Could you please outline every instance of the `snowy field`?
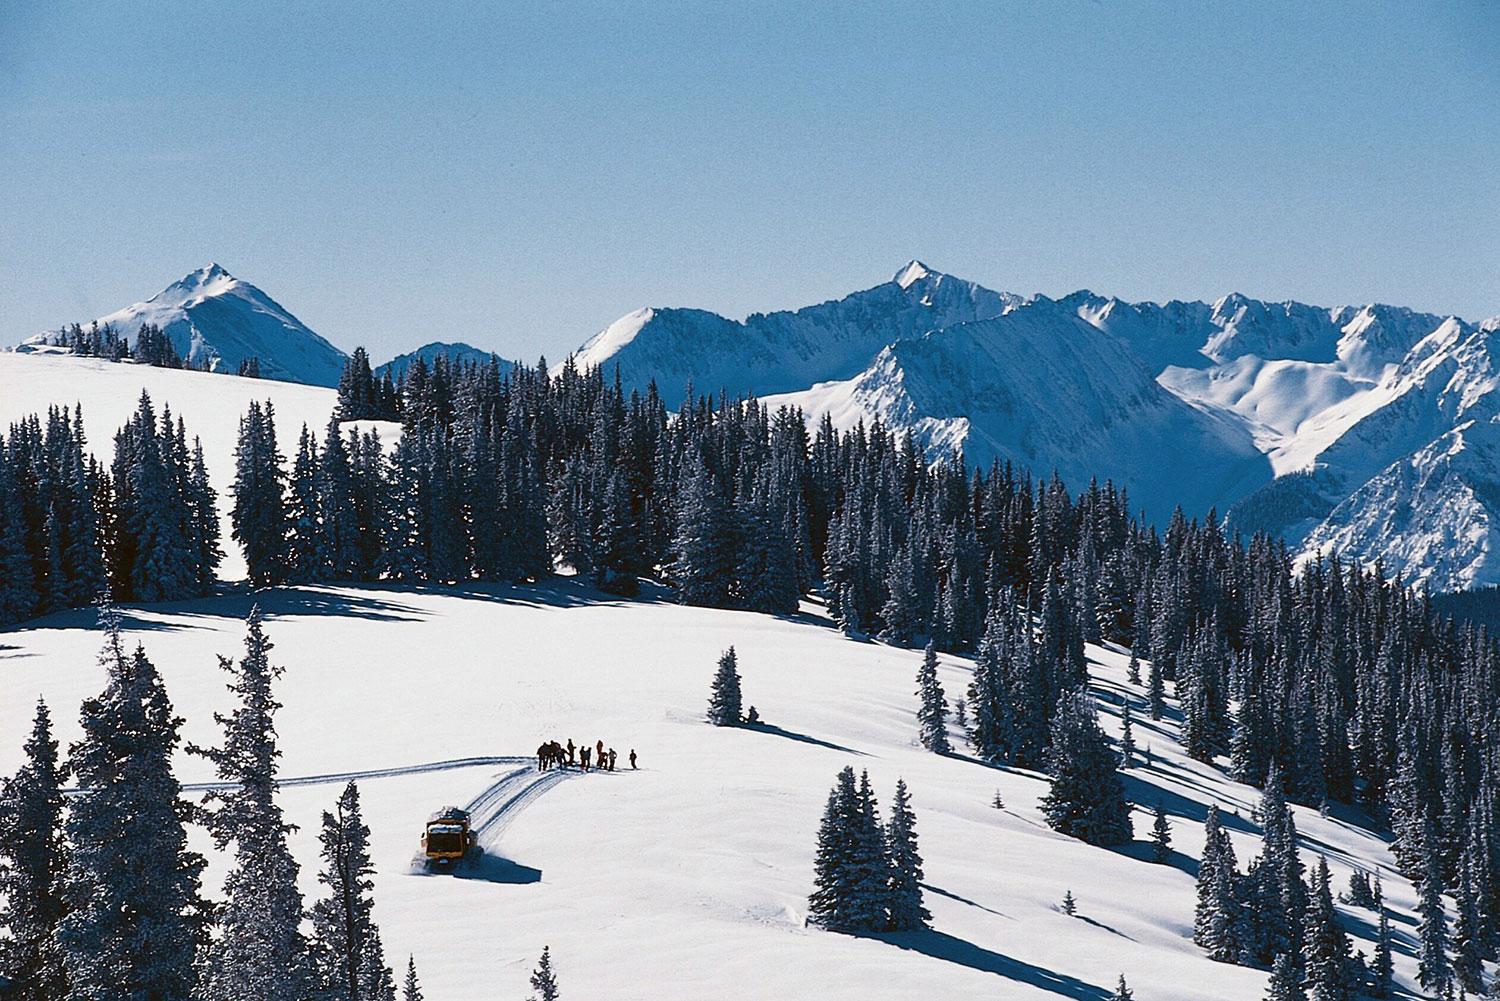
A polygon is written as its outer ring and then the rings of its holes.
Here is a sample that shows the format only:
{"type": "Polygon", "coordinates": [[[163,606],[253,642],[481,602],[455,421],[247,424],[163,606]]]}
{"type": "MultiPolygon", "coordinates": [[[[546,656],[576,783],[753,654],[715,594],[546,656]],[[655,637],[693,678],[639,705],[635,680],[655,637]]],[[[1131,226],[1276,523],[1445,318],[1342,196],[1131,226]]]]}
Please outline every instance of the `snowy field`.
{"type": "MultiPolygon", "coordinates": [[[[1151,747],[1155,763],[1127,773],[1138,843],[1119,852],[1089,847],[1048,830],[1037,807],[1047,785],[1039,775],[929,754],[916,745],[914,682],[921,653],[845,639],[809,604],[798,619],[679,607],[665,600],[619,601],[565,580],[535,587],[417,590],[373,587],[280,589],[258,593],[283,676],[279,725],[285,778],[525,755],[552,736],[640,753],[641,770],[570,777],[533,789],[484,831],[493,860],[476,879],[412,873],[422,821],[439,805],[468,803],[505,779],[502,800],[531,781],[507,761],[367,778],[360,782],[377,865],[376,913],[393,966],[414,952],[429,1001],[520,999],[541,946],[550,944],[566,998],[612,999],[1107,998],[1122,971],[1141,1001],[1205,1001],[1261,998],[1265,973],[1209,962],[1191,942],[1195,863],[1207,803],[1220,804],[1242,865],[1260,849],[1250,814],[1258,794],[1179,753],[1175,717],[1153,725],[1117,651],[1089,648],[1106,728],[1116,734],[1120,699],[1134,699],[1137,744],[1151,747]],[[848,937],[803,927],[816,829],[834,774],[845,764],[868,769],[884,809],[900,776],[914,795],[934,931],[885,939],[848,937]],[[732,643],[738,650],[746,701],[770,724],[761,730],[712,728],[701,721],[716,657],[732,643]],[[1170,867],[1147,863],[1151,803],[1170,812],[1176,857],[1170,867]],[[1058,904],[1071,889],[1078,916],[1064,916],[1058,904]]],[[[47,698],[64,742],[78,737],[77,704],[102,688],[92,613],[71,611],[0,633],[0,772],[16,768],[37,695],[47,698]]],[[[212,712],[231,707],[214,654],[239,654],[250,594],[128,610],[125,627],[159,665],[190,742],[216,741],[212,712]]],[[[1395,913],[1399,981],[1412,981],[1413,895],[1378,838],[1343,820],[1296,810],[1308,858],[1326,851],[1340,890],[1353,864],[1379,871],[1395,913]]],[[[316,894],[318,817],[342,788],[339,778],[283,787],[305,894],[316,894]]],[[[963,696],[970,672],[965,659],[943,656],[941,678],[950,700],[963,696]]],[[[1373,914],[1340,908],[1357,948],[1372,952],[1373,914]]],[[[187,783],[212,778],[207,762],[182,756],[177,774],[187,783]]]]}

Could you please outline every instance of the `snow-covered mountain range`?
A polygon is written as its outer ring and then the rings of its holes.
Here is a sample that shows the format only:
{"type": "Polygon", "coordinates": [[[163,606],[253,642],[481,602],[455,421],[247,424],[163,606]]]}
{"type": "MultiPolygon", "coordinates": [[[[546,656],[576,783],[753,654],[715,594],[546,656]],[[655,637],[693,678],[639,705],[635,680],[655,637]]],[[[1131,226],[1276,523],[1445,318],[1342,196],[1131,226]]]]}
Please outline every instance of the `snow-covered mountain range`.
{"type": "Polygon", "coordinates": [[[1500,318],[1479,323],[1384,305],[1326,308],[1293,302],[1267,303],[1234,293],[1214,302],[1132,303],[1081,291],[1059,299],[992,291],[912,261],[889,281],[839,300],[735,321],[696,309],[642,309],[622,317],[579,348],[579,363],[620,368],[625,384],[641,389],[653,379],[671,406],[685,391],[747,393],[802,408],[813,421],[827,413],[840,428],[877,418],[912,435],[932,458],[959,447],[974,461],[1009,460],[1077,482],[1091,475],[1114,478],[1154,519],[1163,520],[1177,504],[1197,516],[1215,507],[1241,530],[1270,530],[1308,553],[1331,550],[1386,566],[1444,590],[1500,582],[1500,558],[1491,542],[1500,527],[1500,363],[1495,346],[1500,318]]]}
{"type": "MultiPolygon", "coordinates": [[[[212,371],[236,372],[241,361],[256,357],[262,378],[336,387],[347,355],[312,330],[256,286],[232,276],[216,262],[196,270],[149,298],[95,320],[100,327],[108,325],[133,342],[141,325],[159,326],[185,360],[196,366],[206,363],[212,371]]],[[[36,335],[21,344],[21,350],[59,343],[65,331],[55,330],[36,335]]]]}

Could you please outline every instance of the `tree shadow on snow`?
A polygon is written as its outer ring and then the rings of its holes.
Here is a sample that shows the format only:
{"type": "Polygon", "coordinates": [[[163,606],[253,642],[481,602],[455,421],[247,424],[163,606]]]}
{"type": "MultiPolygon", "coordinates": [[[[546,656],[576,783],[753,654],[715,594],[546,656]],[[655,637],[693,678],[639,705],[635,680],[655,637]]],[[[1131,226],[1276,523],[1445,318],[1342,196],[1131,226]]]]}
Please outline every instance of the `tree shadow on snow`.
{"type": "Polygon", "coordinates": [[[1009,915],[947,890],[925,882],[921,884],[923,890],[942,896],[1000,917],[1010,918],[1009,915]]]}
{"type": "Polygon", "coordinates": [[[788,730],[784,728],[762,722],[741,724],[742,729],[774,735],[844,753],[862,757],[869,756],[864,752],[808,735],[788,730]]]}
{"type": "Polygon", "coordinates": [[[996,975],[1079,1001],[1107,1001],[1113,995],[1111,991],[1064,974],[1018,960],[940,931],[927,930],[907,933],[889,933],[868,936],[902,948],[978,971],[996,975]]]}

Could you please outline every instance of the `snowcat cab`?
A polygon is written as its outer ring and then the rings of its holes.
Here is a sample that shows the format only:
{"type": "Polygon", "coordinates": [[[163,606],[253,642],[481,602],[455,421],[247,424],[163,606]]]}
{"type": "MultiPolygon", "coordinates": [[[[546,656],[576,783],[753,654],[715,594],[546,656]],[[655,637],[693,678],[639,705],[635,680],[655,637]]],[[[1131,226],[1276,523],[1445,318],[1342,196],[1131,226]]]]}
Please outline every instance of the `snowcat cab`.
{"type": "Polygon", "coordinates": [[[427,822],[422,838],[422,848],[428,864],[432,866],[448,866],[461,861],[470,854],[478,851],[477,837],[471,827],[471,819],[468,811],[455,807],[445,807],[432,815],[427,822]]]}

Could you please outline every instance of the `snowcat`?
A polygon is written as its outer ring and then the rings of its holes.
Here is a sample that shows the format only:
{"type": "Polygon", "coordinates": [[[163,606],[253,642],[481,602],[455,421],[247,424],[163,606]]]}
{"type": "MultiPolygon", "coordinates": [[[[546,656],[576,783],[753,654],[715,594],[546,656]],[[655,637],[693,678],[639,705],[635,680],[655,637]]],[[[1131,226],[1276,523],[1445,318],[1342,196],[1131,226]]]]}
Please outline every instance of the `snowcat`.
{"type": "Polygon", "coordinates": [[[471,818],[469,812],[456,807],[444,807],[432,815],[427,822],[422,838],[422,848],[429,867],[445,867],[452,866],[481,851],[476,835],[471,826],[471,818]]]}

